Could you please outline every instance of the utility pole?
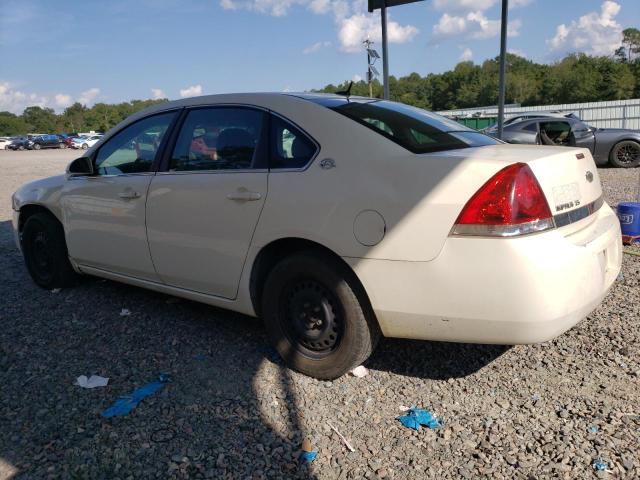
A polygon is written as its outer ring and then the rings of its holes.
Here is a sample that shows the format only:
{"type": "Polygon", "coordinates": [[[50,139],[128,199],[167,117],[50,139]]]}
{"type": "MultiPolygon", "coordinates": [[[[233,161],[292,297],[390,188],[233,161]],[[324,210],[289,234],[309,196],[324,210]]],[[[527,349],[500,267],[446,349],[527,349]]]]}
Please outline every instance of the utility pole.
{"type": "Polygon", "coordinates": [[[375,61],[380,58],[376,50],[373,49],[372,46],[374,42],[368,38],[362,42],[365,46],[367,53],[367,79],[369,90],[369,97],[373,98],[372,84],[374,76],[379,76],[379,72],[377,70],[374,66],[375,61]]]}
{"type": "Polygon", "coordinates": [[[383,99],[387,100],[389,99],[388,60],[388,53],[387,30],[387,0],[382,0],[381,12],[382,34],[383,65],[383,99]]]}
{"type": "Polygon", "coordinates": [[[502,0],[501,34],[500,56],[499,69],[499,91],[498,114],[498,138],[502,139],[503,135],[504,121],[504,111],[506,88],[506,59],[507,37],[508,15],[508,0],[502,0]]]}

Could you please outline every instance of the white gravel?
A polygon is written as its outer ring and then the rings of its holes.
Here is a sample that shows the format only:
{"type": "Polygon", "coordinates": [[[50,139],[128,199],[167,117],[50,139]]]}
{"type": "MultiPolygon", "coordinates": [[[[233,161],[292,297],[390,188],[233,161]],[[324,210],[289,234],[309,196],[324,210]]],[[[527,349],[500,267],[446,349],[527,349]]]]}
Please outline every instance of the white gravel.
{"type": "MultiPolygon", "coordinates": [[[[392,340],[384,340],[366,367],[370,373],[361,379],[349,374],[334,382],[320,382],[289,371],[262,353],[267,338],[259,321],[206,306],[107,281],[88,279],[76,288],[53,293],[38,289],[29,279],[10,234],[10,194],[24,181],[62,172],[77,151],[0,152],[0,363],[0,480],[15,472],[18,478],[445,478],[640,478],[640,408],[640,258],[624,255],[623,275],[602,304],[588,319],[554,341],[539,345],[508,347],[392,340]],[[107,420],[99,415],[119,396],[157,378],[159,372],[171,374],[172,382],[159,393],[146,399],[129,416],[107,420]],[[441,429],[415,432],[402,427],[396,419],[400,405],[426,407],[445,422],[441,429]],[[79,374],[110,377],[107,387],[88,390],[73,385],[79,374]],[[304,437],[320,453],[312,465],[301,464],[296,460],[304,437]],[[355,447],[352,453],[327,424],[332,424],[355,447]],[[608,471],[596,472],[591,464],[598,458],[606,463],[608,471]]],[[[614,203],[634,197],[640,170],[599,169],[607,201],[614,203]]]]}

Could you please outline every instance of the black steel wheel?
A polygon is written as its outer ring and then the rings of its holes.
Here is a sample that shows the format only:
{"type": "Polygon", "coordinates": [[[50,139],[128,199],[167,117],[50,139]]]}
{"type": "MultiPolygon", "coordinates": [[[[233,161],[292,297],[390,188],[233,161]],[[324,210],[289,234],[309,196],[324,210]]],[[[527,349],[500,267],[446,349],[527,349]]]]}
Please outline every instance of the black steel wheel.
{"type": "Polygon", "coordinates": [[[610,162],[613,166],[623,168],[632,168],[640,165],[640,143],[630,140],[626,140],[616,144],[612,149],[609,156],[610,162]]]}
{"type": "Polygon", "coordinates": [[[289,367],[311,376],[321,379],[333,379],[342,375],[366,360],[374,349],[380,335],[378,325],[365,293],[354,273],[338,260],[322,252],[309,251],[294,254],[281,260],[268,274],[262,295],[262,312],[266,327],[272,342],[289,367]]]}
{"type": "Polygon", "coordinates": [[[344,330],[343,315],[339,301],[329,289],[314,279],[299,278],[293,281],[284,288],[280,302],[281,311],[278,318],[291,343],[304,354],[310,357],[319,359],[327,356],[338,347],[344,330]]]}
{"type": "Polygon", "coordinates": [[[36,284],[46,289],[60,288],[70,286],[76,280],[76,274],[69,261],[63,230],[59,222],[50,214],[42,212],[34,214],[27,219],[21,234],[21,243],[26,266],[30,275],[36,284]]]}

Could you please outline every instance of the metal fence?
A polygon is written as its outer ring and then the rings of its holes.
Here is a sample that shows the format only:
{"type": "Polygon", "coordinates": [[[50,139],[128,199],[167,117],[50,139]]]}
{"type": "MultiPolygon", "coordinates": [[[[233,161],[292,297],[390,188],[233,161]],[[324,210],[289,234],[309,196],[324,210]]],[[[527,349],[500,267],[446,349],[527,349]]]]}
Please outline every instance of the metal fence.
{"type": "MultiPolygon", "coordinates": [[[[606,128],[624,128],[640,130],[640,99],[581,103],[523,107],[519,105],[509,105],[505,107],[505,118],[534,111],[559,111],[567,113],[574,113],[587,123],[595,127],[606,128]]],[[[498,107],[483,107],[442,111],[437,113],[445,116],[462,118],[475,117],[497,117],[498,107]]]]}

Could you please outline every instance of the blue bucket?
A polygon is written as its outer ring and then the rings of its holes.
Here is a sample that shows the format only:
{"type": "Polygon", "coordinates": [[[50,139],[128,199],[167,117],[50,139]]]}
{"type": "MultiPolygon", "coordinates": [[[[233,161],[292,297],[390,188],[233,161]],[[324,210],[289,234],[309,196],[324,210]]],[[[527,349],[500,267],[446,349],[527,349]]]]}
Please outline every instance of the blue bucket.
{"type": "Polygon", "coordinates": [[[640,202],[622,202],[617,205],[617,215],[619,219],[623,236],[634,237],[640,236],[640,202]]]}

